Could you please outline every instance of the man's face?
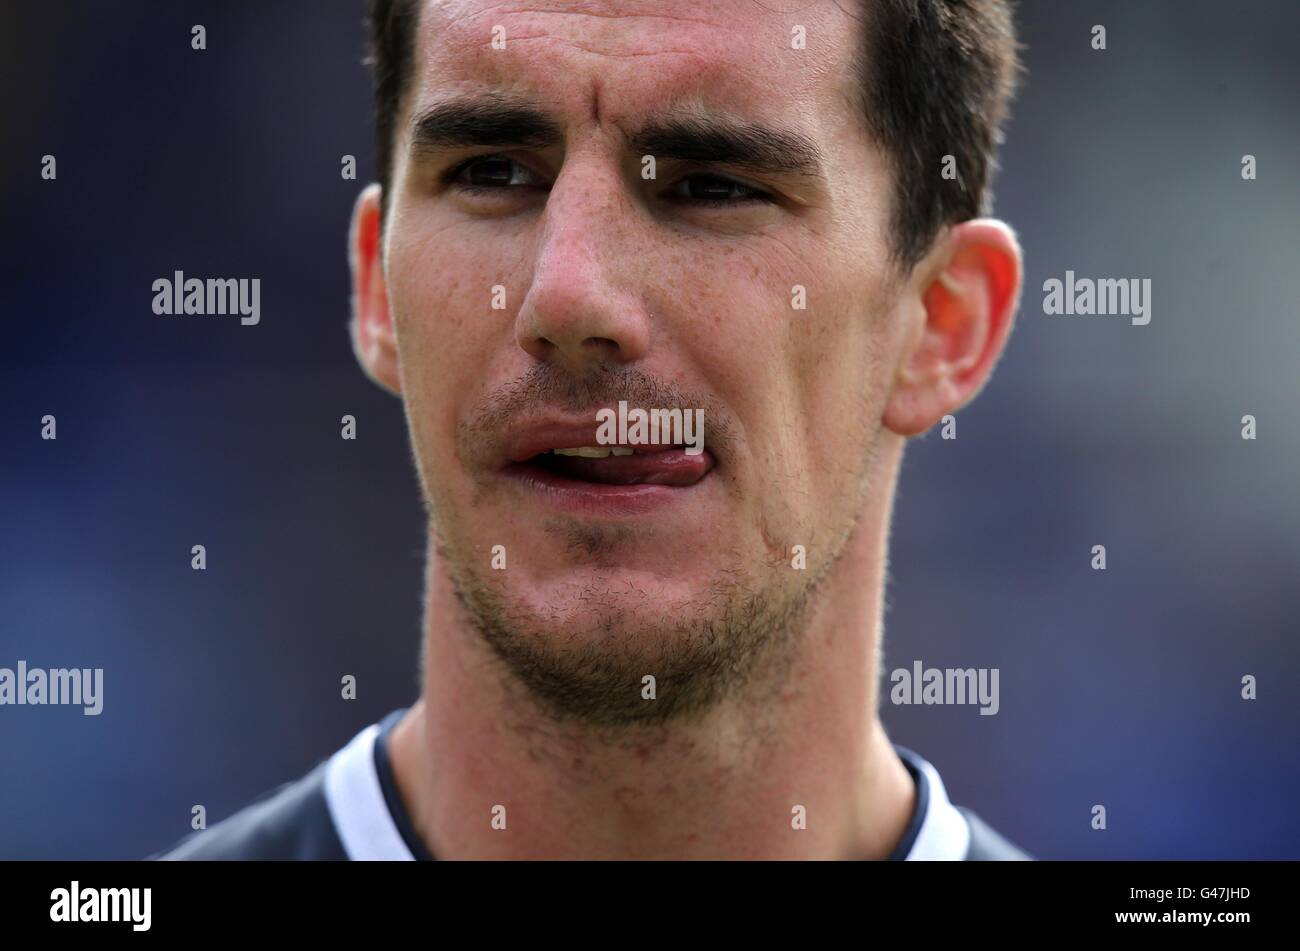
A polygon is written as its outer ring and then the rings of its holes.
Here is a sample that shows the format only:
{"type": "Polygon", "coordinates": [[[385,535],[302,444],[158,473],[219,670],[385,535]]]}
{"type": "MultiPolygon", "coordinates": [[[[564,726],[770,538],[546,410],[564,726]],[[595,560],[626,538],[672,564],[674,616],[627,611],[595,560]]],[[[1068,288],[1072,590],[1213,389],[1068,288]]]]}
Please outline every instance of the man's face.
{"type": "Polygon", "coordinates": [[[887,489],[871,465],[901,348],[902,283],[887,251],[891,172],[851,104],[860,25],[830,2],[784,17],[752,1],[488,4],[463,1],[425,4],[397,139],[382,259],[400,376],[419,472],[446,567],[479,630],[522,678],[560,710],[619,723],[707,705],[744,678],[764,649],[785,642],[814,583],[836,559],[863,505],[887,489]],[[681,449],[589,460],[539,455],[543,450],[596,444],[597,411],[622,401],[631,408],[704,409],[704,455],[692,457],[681,449]],[[489,98],[533,109],[554,124],[559,140],[456,145],[411,134],[417,121],[447,103],[489,98]],[[804,169],[710,159],[709,148],[683,156],[644,130],[695,116],[700,127],[759,127],[804,140],[805,150],[776,149],[777,157],[809,159],[804,169]],[[642,700],[643,676],[656,676],[659,708],[642,700]],[[802,26],[807,48],[794,48],[795,26],[802,26]]]}

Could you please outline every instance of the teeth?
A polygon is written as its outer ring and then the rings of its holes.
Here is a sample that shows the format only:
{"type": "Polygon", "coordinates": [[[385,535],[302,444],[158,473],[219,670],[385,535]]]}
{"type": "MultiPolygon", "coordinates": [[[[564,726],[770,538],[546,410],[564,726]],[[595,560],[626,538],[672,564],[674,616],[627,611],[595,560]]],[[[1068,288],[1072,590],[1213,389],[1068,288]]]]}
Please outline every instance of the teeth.
{"type": "Polygon", "coordinates": [[[632,455],[635,451],[629,448],[604,446],[585,446],[580,447],[551,450],[556,455],[590,458],[605,458],[611,455],[620,456],[632,455]]]}

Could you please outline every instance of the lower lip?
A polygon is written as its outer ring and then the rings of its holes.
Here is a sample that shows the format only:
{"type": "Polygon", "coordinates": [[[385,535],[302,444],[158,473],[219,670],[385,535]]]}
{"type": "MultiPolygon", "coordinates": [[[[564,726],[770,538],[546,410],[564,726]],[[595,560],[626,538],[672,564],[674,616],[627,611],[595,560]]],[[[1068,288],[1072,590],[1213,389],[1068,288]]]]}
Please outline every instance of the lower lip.
{"type": "Polygon", "coordinates": [[[641,515],[656,511],[685,500],[710,478],[711,472],[690,486],[671,486],[652,484],[612,485],[569,479],[537,466],[515,462],[504,469],[502,473],[544,504],[570,514],[615,518],[641,515]]]}

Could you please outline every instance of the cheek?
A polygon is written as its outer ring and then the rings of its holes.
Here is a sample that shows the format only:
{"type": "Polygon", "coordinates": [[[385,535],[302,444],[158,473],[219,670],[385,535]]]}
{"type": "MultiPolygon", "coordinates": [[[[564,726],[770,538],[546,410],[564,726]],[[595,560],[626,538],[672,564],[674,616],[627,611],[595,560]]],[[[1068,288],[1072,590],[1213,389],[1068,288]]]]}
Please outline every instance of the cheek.
{"type": "Polygon", "coordinates": [[[770,477],[764,482],[772,530],[801,533],[803,538],[823,540],[817,526],[840,525],[862,501],[862,476],[880,427],[880,421],[892,381],[891,361],[895,322],[893,294],[884,278],[849,267],[825,265],[808,269],[802,282],[806,288],[805,309],[791,307],[789,285],[769,288],[769,293],[784,293],[784,299],[767,312],[771,315],[763,359],[753,361],[762,374],[758,396],[766,401],[765,418],[771,429],[758,435],[765,451],[758,454],[770,477]]]}
{"type": "Polygon", "coordinates": [[[860,498],[860,484],[880,429],[885,403],[892,384],[892,368],[889,360],[892,316],[888,302],[864,287],[840,300],[828,302],[818,321],[819,333],[809,333],[800,351],[800,400],[806,427],[805,458],[817,461],[809,477],[817,496],[833,506],[860,498]]]}
{"type": "Polygon", "coordinates": [[[747,439],[763,463],[777,471],[814,453],[842,453],[845,434],[861,434],[861,417],[877,423],[890,382],[891,320],[893,301],[886,278],[860,264],[823,256],[789,242],[768,240],[748,248],[739,245],[707,256],[708,268],[701,268],[698,257],[680,261],[677,273],[688,283],[682,298],[695,302],[685,322],[693,350],[707,355],[699,369],[745,423],[747,439]]]}
{"type": "Polygon", "coordinates": [[[657,273],[669,275],[657,312],[672,316],[658,325],[665,351],[689,360],[688,374],[704,381],[733,414],[744,448],[727,478],[746,525],[757,530],[773,553],[786,551],[792,538],[808,541],[815,525],[829,512],[828,493],[844,489],[845,476],[822,464],[820,453],[845,450],[845,427],[854,426],[854,439],[861,443],[861,430],[850,416],[861,391],[869,333],[866,313],[853,320],[852,290],[841,286],[843,278],[793,242],[766,238],[747,243],[703,246],[661,258],[647,258],[657,273]]]}
{"type": "Polygon", "coordinates": [[[765,237],[749,244],[701,242],[698,247],[688,246],[659,262],[659,273],[671,276],[664,282],[668,298],[663,302],[663,313],[674,315],[658,327],[668,349],[678,348],[691,356],[699,376],[740,416],[742,423],[758,431],[746,434],[751,439],[771,430],[769,414],[785,412],[797,390],[802,348],[810,338],[809,309],[796,309],[809,300],[808,289],[818,281],[798,249],[765,237]],[[797,293],[796,284],[806,289],[797,293]]]}
{"type": "Polygon", "coordinates": [[[502,313],[491,309],[492,285],[502,282],[499,269],[478,253],[473,242],[448,240],[448,232],[430,229],[407,235],[394,234],[390,242],[388,267],[386,273],[401,359],[413,369],[440,369],[439,378],[445,380],[446,372],[462,365],[464,346],[473,345],[474,338],[490,329],[492,321],[487,315],[502,313]]]}
{"type": "Polygon", "coordinates": [[[457,423],[476,394],[481,393],[491,352],[509,330],[509,311],[492,309],[493,285],[504,284],[512,292],[508,269],[490,255],[484,255],[482,245],[464,239],[448,240],[448,232],[441,229],[412,229],[408,234],[395,230],[388,244],[387,280],[389,301],[395,328],[404,400],[421,467],[451,464],[457,423]]]}

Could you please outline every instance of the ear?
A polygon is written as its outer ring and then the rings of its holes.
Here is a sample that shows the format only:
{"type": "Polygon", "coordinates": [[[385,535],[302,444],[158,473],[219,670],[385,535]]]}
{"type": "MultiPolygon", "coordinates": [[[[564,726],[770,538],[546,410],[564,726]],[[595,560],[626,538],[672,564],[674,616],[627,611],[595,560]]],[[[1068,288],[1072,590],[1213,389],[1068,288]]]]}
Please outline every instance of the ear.
{"type": "Polygon", "coordinates": [[[382,234],[380,205],[381,189],[378,184],[370,184],[360,193],[354,206],[349,239],[349,257],[353,284],[351,334],[355,355],[368,376],[378,384],[396,395],[400,395],[401,389],[396,339],[389,304],[382,258],[382,234]]]}
{"type": "Polygon", "coordinates": [[[922,313],[905,346],[883,417],[884,426],[901,436],[912,436],[926,430],[973,399],[990,376],[1010,332],[1018,302],[1022,277],[1021,251],[1013,232],[1003,222],[980,218],[955,225],[914,272],[912,294],[922,313]]]}

